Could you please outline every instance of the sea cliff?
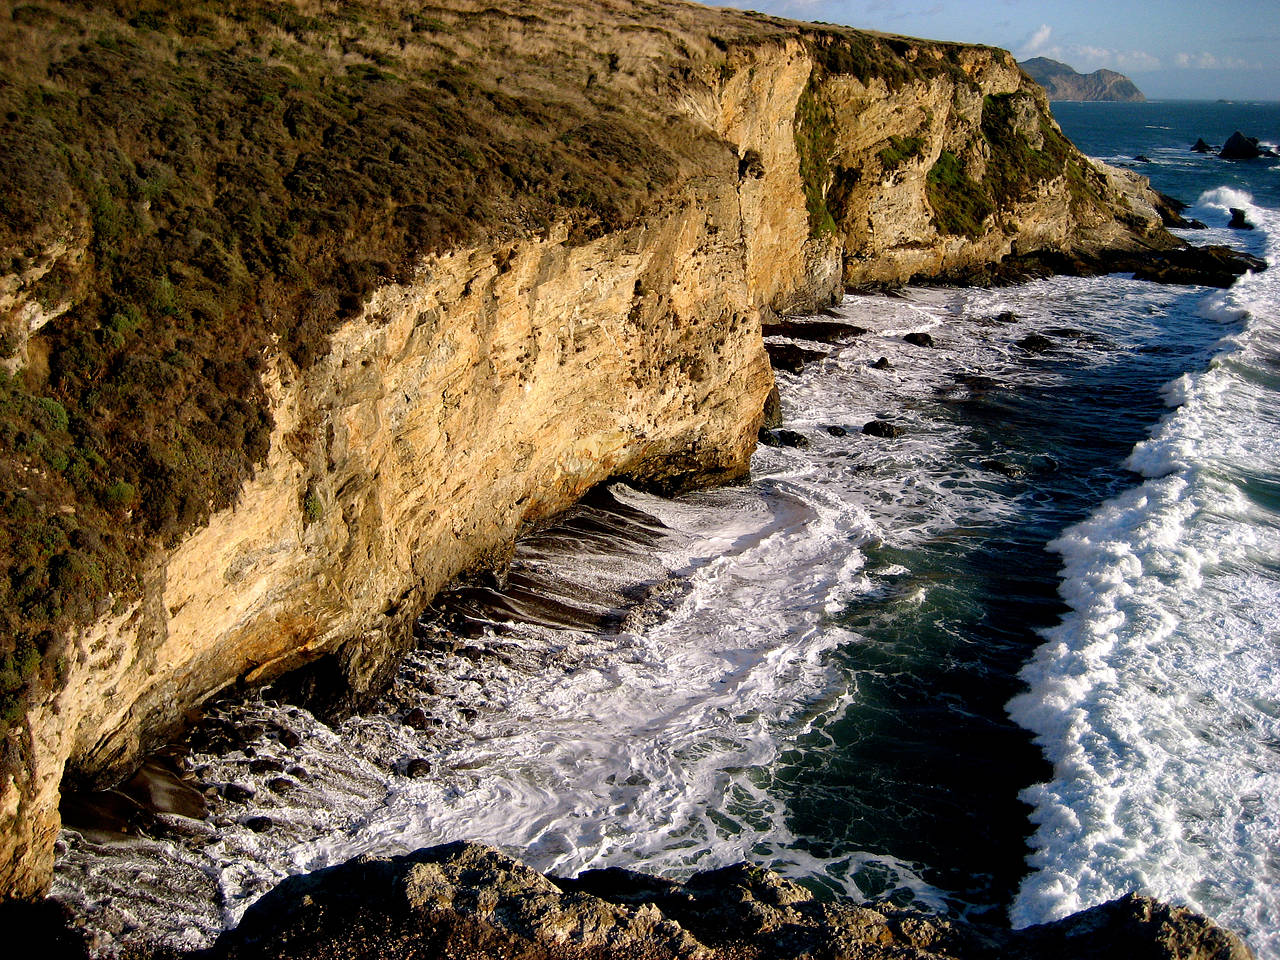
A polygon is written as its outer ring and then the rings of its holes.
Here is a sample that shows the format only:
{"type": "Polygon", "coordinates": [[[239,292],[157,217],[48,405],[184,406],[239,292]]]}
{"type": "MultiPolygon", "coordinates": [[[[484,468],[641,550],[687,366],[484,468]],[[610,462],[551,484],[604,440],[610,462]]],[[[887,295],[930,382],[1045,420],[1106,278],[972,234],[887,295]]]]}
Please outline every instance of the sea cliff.
{"type": "Polygon", "coordinates": [[[572,4],[456,1],[429,11],[392,2],[351,8],[331,19],[272,4],[132,14],[33,6],[4,25],[16,116],[54,127],[66,150],[42,158],[51,189],[8,212],[3,294],[7,409],[17,424],[5,433],[9,638],[0,830],[0,886],[8,895],[38,896],[49,883],[62,782],[109,783],[192,720],[211,696],[308,666],[335,708],[356,704],[387,678],[425,601],[461,572],[502,562],[515,537],[613,476],[662,489],[732,480],[745,472],[773,380],[761,339],[762,318],[826,305],[849,288],[980,276],[1012,258],[1058,263],[1130,262],[1181,246],[1162,226],[1159,199],[1140,176],[1091,163],[1062,137],[1042,92],[1004,51],[805,25],[678,3],[611,0],[584,11],[572,4]],[[260,116],[257,134],[233,111],[217,123],[224,159],[163,109],[112,136],[119,178],[85,167],[110,113],[55,113],[61,97],[98,95],[157,71],[179,83],[199,58],[260,116]],[[427,104],[459,104],[444,132],[406,106],[384,130],[376,110],[402,104],[406,89],[427,104]],[[130,370],[155,378],[150,394],[107,389],[114,375],[130,370]],[[272,226],[274,189],[298,206],[295,219],[272,226]],[[230,284],[240,292],[233,307],[208,299],[230,284]],[[256,243],[279,255],[257,274],[256,243]],[[383,242],[358,263],[343,250],[383,242]],[[23,532],[39,527],[48,537],[27,547],[23,532]]]}

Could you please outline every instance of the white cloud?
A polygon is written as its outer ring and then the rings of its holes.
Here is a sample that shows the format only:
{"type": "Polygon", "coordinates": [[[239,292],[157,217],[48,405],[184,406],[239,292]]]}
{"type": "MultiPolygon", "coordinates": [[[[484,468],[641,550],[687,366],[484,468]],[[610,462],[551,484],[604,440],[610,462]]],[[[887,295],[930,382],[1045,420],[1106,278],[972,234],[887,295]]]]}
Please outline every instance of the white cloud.
{"type": "Polygon", "coordinates": [[[1219,57],[1207,51],[1201,51],[1197,53],[1181,52],[1175,55],[1174,62],[1178,67],[1186,69],[1217,69],[1250,70],[1262,69],[1261,64],[1236,57],[1219,57]]]}
{"type": "Polygon", "coordinates": [[[1050,38],[1053,29],[1047,24],[1043,24],[1023,42],[1022,49],[1024,58],[1035,56],[1043,52],[1050,38]]]}
{"type": "Polygon", "coordinates": [[[1122,72],[1160,69],[1161,62],[1158,57],[1144,50],[1121,50],[1081,44],[1048,44],[1049,29],[1046,25],[1035,32],[1018,59],[1026,59],[1031,56],[1044,56],[1067,64],[1084,74],[1100,68],[1106,68],[1122,72]]]}
{"type": "Polygon", "coordinates": [[[1161,65],[1159,58],[1145,51],[1139,50],[1117,50],[1088,46],[1077,47],[1077,57],[1083,61],[1118,70],[1157,70],[1161,65]]]}

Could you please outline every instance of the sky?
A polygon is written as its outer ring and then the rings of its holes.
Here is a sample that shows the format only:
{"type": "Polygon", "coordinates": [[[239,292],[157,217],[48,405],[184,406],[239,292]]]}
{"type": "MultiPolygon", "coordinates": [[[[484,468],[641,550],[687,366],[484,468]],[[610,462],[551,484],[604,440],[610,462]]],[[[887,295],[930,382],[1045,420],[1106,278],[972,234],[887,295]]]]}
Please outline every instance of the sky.
{"type": "Polygon", "coordinates": [[[1011,50],[1021,60],[1042,55],[1065,63],[1084,74],[1103,67],[1127,74],[1150,99],[1223,99],[1280,101],[1280,0],[940,0],[709,0],[712,4],[733,6],[796,19],[824,21],[918,37],[988,44],[1011,50]]]}

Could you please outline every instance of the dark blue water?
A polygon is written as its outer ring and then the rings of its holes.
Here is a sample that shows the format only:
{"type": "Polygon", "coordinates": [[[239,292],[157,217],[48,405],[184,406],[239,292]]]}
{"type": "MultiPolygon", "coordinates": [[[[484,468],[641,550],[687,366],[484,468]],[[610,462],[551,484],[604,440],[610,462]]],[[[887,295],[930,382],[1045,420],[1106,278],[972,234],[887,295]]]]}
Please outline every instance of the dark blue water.
{"type": "MultiPolygon", "coordinates": [[[[960,524],[923,543],[903,547],[872,543],[864,548],[870,567],[896,565],[910,570],[884,589],[853,600],[834,620],[863,639],[839,647],[833,659],[857,693],[843,714],[794,746],[776,775],[803,846],[821,858],[840,848],[865,850],[903,861],[961,910],[1003,913],[1025,871],[1027,808],[1018,799],[1019,791],[1050,772],[1030,735],[1008,719],[1003,706],[1020,688],[1017,672],[1040,641],[1037,631],[1055,622],[1065,609],[1057,596],[1059,559],[1044,549],[1048,542],[1134,479],[1120,463],[1165,411],[1159,387],[1188,369],[1205,365],[1223,331],[1195,315],[1201,292],[1182,293],[1160,304],[1160,323],[1133,316],[1126,329],[1073,309],[1075,290],[1060,281],[1046,327],[1109,329],[1116,339],[1082,346],[1068,356],[1018,357],[1027,369],[936,408],[966,439],[965,460],[950,468],[958,476],[977,465],[988,472],[992,496],[1011,508],[999,521],[960,524]]],[[[913,896],[895,870],[878,863],[854,879],[864,895],[909,901],[913,896]]]]}
{"type": "Polygon", "coordinates": [[[1194,203],[1202,192],[1221,186],[1235,187],[1248,191],[1259,205],[1280,209],[1280,176],[1271,171],[1277,160],[1224,161],[1213,155],[1195,154],[1188,149],[1200,138],[1219,148],[1236,130],[1275,147],[1280,141],[1280,103],[1220,103],[1204,101],[1156,101],[1143,103],[1091,103],[1065,102],[1052,104],[1052,112],[1066,135],[1085,153],[1117,165],[1124,164],[1151,178],[1156,188],[1187,203],[1194,203]],[[1148,156],[1153,163],[1133,162],[1136,156],[1148,156]]]}
{"type": "MultiPolygon", "coordinates": [[[[893,563],[910,571],[890,588],[858,597],[835,619],[864,640],[840,646],[834,659],[857,693],[841,716],[795,745],[776,774],[802,845],[820,857],[845,847],[873,851],[886,858],[855,876],[864,894],[908,902],[916,895],[906,878],[913,873],[944,892],[955,910],[999,913],[1007,907],[1026,872],[1027,807],[1018,800],[1020,790],[1049,776],[1048,764],[1029,734],[1009,719],[1004,704],[1023,687],[1017,671],[1067,609],[1058,596],[1060,559],[1045,546],[1138,479],[1122,462],[1167,411],[1161,388],[1184,372],[1205,369],[1228,328],[1202,314],[1207,293],[1199,288],[1151,303],[1141,286],[1103,279],[1048,298],[1048,324],[1106,334],[1067,357],[1024,358],[1031,381],[989,386],[939,408],[967,436],[969,458],[1017,477],[992,497],[1013,497],[1017,506],[997,522],[959,525],[925,544],[867,546],[869,565],[893,563]],[[1109,309],[1124,319],[1116,326],[1099,315],[1109,309]],[[1086,290],[1110,303],[1081,302],[1086,290]],[[923,601],[911,587],[924,583],[923,601]]],[[[1161,190],[1193,205],[1205,191],[1225,186],[1247,191],[1259,205],[1280,206],[1280,180],[1274,159],[1235,163],[1189,151],[1198,136],[1219,145],[1236,129],[1274,144],[1280,137],[1280,106],[1191,103],[1063,104],[1053,106],[1063,130],[1087,153],[1146,173],[1161,190]]],[[[1216,232],[1209,239],[1265,254],[1265,236],[1216,232]]]]}

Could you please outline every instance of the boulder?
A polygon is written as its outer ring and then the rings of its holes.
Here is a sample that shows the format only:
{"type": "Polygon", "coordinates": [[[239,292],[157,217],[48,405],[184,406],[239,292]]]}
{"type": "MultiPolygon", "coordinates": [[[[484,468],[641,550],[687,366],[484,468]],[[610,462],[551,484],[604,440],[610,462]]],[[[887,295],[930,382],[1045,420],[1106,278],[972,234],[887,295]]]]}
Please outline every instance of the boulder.
{"type": "Polygon", "coordinates": [[[431,763],[424,758],[413,758],[406,763],[404,769],[405,776],[415,779],[427,777],[431,775],[433,771],[431,763]]]}
{"type": "Polygon", "coordinates": [[[1253,159],[1263,156],[1275,156],[1274,152],[1266,148],[1261,147],[1257,138],[1244,136],[1240,131],[1236,131],[1228,139],[1219,153],[1219,157],[1232,160],[1253,159]]]}
{"type": "Polygon", "coordinates": [[[906,334],[903,338],[904,341],[910,344],[921,347],[934,347],[935,343],[931,335],[925,332],[914,332],[906,334]]]}
{"type": "Polygon", "coordinates": [[[878,419],[869,422],[864,425],[862,432],[867,435],[890,439],[898,438],[905,434],[904,428],[888,420],[878,419]]]}
{"type": "Polygon", "coordinates": [[[792,430],[781,429],[774,432],[781,445],[796,448],[806,448],[810,445],[809,441],[804,435],[792,430]]]}
{"type": "Polygon", "coordinates": [[[1243,230],[1253,230],[1255,226],[1247,221],[1245,211],[1239,208],[1230,208],[1231,217],[1227,227],[1232,229],[1243,230]]]}
{"type": "Polygon", "coordinates": [[[1202,138],[1199,138],[1191,148],[1191,152],[1195,152],[1205,154],[1213,152],[1214,148],[1202,138]]]}
{"type": "Polygon", "coordinates": [[[1024,337],[1017,341],[1017,346],[1029,352],[1039,353],[1049,349],[1054,345],[1051,339],[1039,334],[1033,333],[1024,337]]]}
{"type": "Polygon", "coordinates": [[[780,369],[795,374],[801,373],[808,362],[825,358],[828,354],[818,351],[806,349],[790,343],[766,343],[765,348],[769,357],[771,365],[774,369],[780,369]]]}
{"type": "Polygon", "coordinates": [[[814,320],[795,318],[784,318],[763,324],[763,336],[782,336],[826,343],[835,343],[866,334],[866,329],[854,324],[838,320],[814,320]]]}

